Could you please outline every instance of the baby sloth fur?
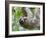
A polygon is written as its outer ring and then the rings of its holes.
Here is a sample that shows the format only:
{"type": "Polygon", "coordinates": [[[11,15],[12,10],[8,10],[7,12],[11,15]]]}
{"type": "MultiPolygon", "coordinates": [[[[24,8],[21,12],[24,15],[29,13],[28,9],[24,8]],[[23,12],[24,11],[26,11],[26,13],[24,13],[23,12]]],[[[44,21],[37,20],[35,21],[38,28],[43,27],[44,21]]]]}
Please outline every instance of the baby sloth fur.
{"type": "Polygon", "coordinates": [[[35,16],[31,16],[30,12],[31,14],[31,12],[30,8],[24,8],[25,12],[26,10],[27,16],[22,16],[19,21],[20,25],[25,28],[30,30],[31,29],[35,29],[33,28],[40,29],[40,16],[39,18],[40,14],[40,9],[38,8],[35,9],[37,10],[34,15],[35,16]]]}

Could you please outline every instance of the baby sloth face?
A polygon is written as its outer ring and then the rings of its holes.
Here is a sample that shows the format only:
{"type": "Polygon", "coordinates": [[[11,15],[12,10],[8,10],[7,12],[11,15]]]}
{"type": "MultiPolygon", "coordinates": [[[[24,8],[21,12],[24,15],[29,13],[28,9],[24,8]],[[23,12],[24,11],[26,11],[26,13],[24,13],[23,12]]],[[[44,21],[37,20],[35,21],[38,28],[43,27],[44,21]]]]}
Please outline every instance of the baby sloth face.
{"type": "Polygon", "coordinates": [[[19,24],[23,24],[27,21],[27,17],[22,17],[22,19],[21,17],[19,21],[21,23],[19,24]]]}

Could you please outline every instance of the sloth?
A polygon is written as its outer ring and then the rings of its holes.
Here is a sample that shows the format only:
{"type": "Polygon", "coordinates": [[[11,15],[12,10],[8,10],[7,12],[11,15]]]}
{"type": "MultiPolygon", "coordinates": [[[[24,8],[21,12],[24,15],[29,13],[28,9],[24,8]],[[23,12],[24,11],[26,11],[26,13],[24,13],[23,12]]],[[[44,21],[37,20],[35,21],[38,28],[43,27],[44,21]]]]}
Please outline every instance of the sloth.
{"type": "Polygon", "coordinates": [[[23,8],[25,11],[26,15],[22,16],[19,21],[20,25],[25,28],[31,30],[29,29],[34,29],[35,28],[40,29],[40,9],[38,8],[35,9],[34,16],[32,16],[32,12],[31,12],[30,8],[23,8]]]}

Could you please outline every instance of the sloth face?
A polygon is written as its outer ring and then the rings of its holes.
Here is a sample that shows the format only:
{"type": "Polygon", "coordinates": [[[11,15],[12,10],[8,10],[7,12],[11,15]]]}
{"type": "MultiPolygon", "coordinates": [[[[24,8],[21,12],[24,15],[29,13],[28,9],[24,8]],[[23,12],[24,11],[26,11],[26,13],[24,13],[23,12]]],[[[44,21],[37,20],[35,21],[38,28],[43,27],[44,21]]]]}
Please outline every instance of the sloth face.
{"type": "Polygon", "coordinates": [[[27,21],[27,17],[22,17],[21,19],[20,17],[20,21],[19,19],[20,24],[25,24],[23,23],[27,21]]]}

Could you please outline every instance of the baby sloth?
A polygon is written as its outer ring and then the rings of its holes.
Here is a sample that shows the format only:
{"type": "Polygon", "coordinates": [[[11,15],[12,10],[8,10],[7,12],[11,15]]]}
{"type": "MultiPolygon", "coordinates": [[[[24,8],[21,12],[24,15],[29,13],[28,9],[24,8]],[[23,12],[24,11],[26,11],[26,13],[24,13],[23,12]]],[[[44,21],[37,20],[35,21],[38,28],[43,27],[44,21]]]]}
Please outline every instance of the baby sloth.
{"type": "Polygon", "coordinates": [[[37,10],[36,14],[34,16],[30,16],[31,10],[28,8],[24,8],[25,12],[26,10],[27,16],[22,16],[19,21],[19,22],[21,25],[22,26],[25,28],[30,30],[31,29],[35,29],[33,28],[37,29],[40,29],[40,20],[39,16],[40,16],[39,12],[41,11],[37,10]],[[29,11],[28,12],[28,10],[29,10],[29,11]],[[29,14],[29,12],[30,12],[30,13],[29,14]],[[37,14],[37,12],[38,12],[38,13],[37,14]]]}

